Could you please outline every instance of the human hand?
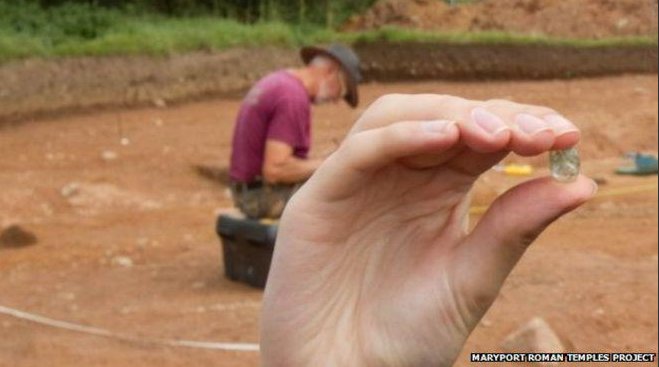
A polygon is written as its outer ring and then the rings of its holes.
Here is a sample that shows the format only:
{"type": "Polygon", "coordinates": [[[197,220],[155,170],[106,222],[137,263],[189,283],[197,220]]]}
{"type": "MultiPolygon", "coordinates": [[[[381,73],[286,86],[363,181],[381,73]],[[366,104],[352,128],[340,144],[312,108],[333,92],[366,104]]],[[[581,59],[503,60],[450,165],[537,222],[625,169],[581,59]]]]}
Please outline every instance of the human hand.
{"type": "Polygon", "coordinates": [[[338,150],[330,156],[289,202],[282,217],[265,294],[261,324],[262,361],[264,366],[447,366],[453,363],[466,339],[495,298],[508,275],[525,250],[549,223],[588,200],[596,192],[595,182],[583,176],[570,184],[558,183],[547,177],[524,182],[497,198],[472,231],[468,232],[469,193],[478,176],[504,158],[511,151],[527,156],[574,146],[580,138],[576,127],[549,108],[496,100],[483,102],[438,95],[391,95],[380,98],[362,115],[338,150]]]}

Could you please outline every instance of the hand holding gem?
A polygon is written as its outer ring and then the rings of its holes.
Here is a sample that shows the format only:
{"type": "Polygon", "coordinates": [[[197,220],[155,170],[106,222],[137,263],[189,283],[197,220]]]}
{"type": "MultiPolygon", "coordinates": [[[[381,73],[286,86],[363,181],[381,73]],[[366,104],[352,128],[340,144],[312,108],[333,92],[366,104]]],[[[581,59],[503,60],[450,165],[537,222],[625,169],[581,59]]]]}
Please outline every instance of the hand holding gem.
{"type": "Polygon", "coordinates": [[[547,177],[533,179],[514,187],[496,199],[472,230],[468,223],[470,190],[480,175],[502,160],[511,151],[527,157],[572,148],[579,142],[580,132],[571,122],[550,108],[499,100],[471,101],[456,96],[429,95],[391,95],[380,98],[365,111],[342,143],[290,201],[281,220],[264,301],[261,329],[262,362],[264,366],[450,366],[457,357],[465,340],[497,296],[504,281],[526,249],[551,222],[585,202],[597,191],[593,181],[581,175],[566,184],[547,177]]]}

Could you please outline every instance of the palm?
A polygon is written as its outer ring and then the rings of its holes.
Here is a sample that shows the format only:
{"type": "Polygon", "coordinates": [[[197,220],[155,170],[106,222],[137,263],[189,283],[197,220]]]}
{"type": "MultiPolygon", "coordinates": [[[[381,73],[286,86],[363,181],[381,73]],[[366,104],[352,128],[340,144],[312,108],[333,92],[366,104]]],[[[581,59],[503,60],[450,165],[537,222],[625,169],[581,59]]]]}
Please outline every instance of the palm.
{"type": "MultiPolygon", "coordinates": [[[[471,244],[462,245],[468,239],[466,230],[470,188],[480,173],[506,154],[502,151],[486,154],[477,153],[469,147],[452,144],[429,164],[426,156],[414,155],[395,159],[372,170],[364,170],[359,161],[349,170],[321,169],[295,196],[288,206],[281,223],[277,246],[265,296],[262,342],[274,365],[429,365],[448,364],[457,356],[462,344],[494,297],[482,297],[483,281],[475,281],[470,268],[479,262],[471,244]],[[324,347],[346,346],[343,353],[321,354],[324,347]]],[[[330,157],[327,167],[338,164],[339,157],[330,157]]],[[[476,276],[479,280],[490,270],[488,266],[482,266],[483,273],[476,276]]],[[[490,281],[496,282],[499,275],[492,275],[490,281]]]]}
{"type": "MultiPolygon", "coordinates": [[[[326,313],[333,316],[325,319],[323,328],[340,324],[346,310],[352,308],[352,322],[362,325],[362,335],[355,335],[352,330],[345,330],[345,337],[362,338],[362,342],[372,343],[367,348],[391,347],[401,343],[425,349],[431,347],[441,355],[447,352],[431,346],[441,345],[458,350],[461,343],[447,343],[457,335],[465,339],[469,332],[465,325],[476,323],[478,315],[465,315],[463,307],[465,301],[456,299],[451,261],[452,251],[463,238],[468,206],[468,192],[475,178],[443,167],[423,170],[412,169],[400,164],[394,164],[373,174],[363,187],[342,200],[325,204],[321,210],[291,210],[289,220],[294,226],[296,239],[287,246],[285,255],[291,258],[284,272],[297,275],[288,277],[288,286],[306,290],[307,295],[331,294],[337,297],[330,301],[317,297],[303,300],[291,298],[281,309],[292,312],[287,316],[282,315],[282,320],[298,319],[299,324],[286,322],[286,326],[294,329],[282,332],[289,333],[304,325],[312,325],[316,315],[326,313]],[[295,306],[303,301],[308,307],[303,318],[295,306]],[[320,283],[315,276],[320,268],[327,272],[320,283]],[[418,325],[429,326],[425,333],[419,333],[418,325]],[[438,315],[443,321],[441,325],[431,321],[436,319],[438,315]],[[326,228],[325,233],[319,233],[318,228],[326,228]]],[[[304,191],[298,194],[304,198],[304,191]]]]}

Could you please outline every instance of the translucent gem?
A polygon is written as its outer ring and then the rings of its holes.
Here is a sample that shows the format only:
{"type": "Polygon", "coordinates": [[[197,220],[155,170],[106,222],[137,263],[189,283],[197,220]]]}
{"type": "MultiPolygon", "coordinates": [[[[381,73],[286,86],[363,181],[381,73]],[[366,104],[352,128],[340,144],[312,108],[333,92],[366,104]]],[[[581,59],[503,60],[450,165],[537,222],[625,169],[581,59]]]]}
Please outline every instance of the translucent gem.
{"type": "Polygon", "coordinates": [[[569,149],[561,150],[551,151],[549,155],[551,176],[557,181],[562,182],[570,182],[576,180],[580,171],[580,159],[577,150],[574,148],[567,148],[569,149]]]}

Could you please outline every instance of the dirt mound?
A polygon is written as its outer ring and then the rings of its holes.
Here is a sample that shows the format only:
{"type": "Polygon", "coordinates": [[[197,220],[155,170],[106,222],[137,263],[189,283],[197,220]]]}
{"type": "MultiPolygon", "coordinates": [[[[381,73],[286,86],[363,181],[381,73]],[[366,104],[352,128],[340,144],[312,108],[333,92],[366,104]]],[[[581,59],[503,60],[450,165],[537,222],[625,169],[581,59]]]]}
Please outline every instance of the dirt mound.
{"type": "Polygon", "coordinates": [[[0,234],[0,248],[4,247],[7,248],[17,248],[29,246],[37,243],[37,239],[35,235],[30,231],[26,230],[21,227],[17,225],[13,225],[3,230],[0,234]]]}
{"type": "Polygon", "coordinates": [[[488,44],[462,45],[435,43],[413,43],[371,42],[356,45],[356,49],[361,59],[364,78],[368,81],[422,80],[427,79],[483,80],[492,79],[537,79],[568,78],[627,73],[657,73],[657,46],[623,47],[597,47],[581,48],[539,45],[492,45],[488,44]]]}
{"type": "Polygon", "coordinates": [[[383,0],[378,2],[363,15],[354,17],[344,26],[348,30],[373,29],[388,25],[400,26],[410,28],[451,32],[482,31],[496,31],[553,36],[558,37],[596,38],[630,36],[657,36],[657,2],[653,0],[490,0],[457,6],[451,6],[442,1],[432,0],[383,0]]]}
{"type": "MultiPolygon", "coordinates": [[[[265,48],[261,49],[237,49],[206,53],[196,53],[159,58],[137,57],[75,58],[56,60],[21,60],[0,66],[0,126],[8,122],[26,120],[34,117],[77,111],[96,111],[113,106],[155,106],[161,109],[174,103],[211,96],[239,98],[256,79],[275,69],[299,64],[297,53],[292,49],[265,48]]],[[[463,45],[432,43],[413,43],[366,42],[355,44],[354,48],[361,60],[362,75],[365,81],[380,81],[446,79],[476,80],[509,78],[520,79],[564,78],[631,73],[657,73],[657,46],[598,47],[578,48],[536,45],[463,45]]],[[[199,172],[213,177],[210,172],[199,172]]]]}
{"type": "Polygon", "coordinates": [[[265,47],[260,49],[248,48],[237,48],[215,52],[195,52],[159,58],[143,56],[76,57],[59,59],[36,59],[18,60],[0,65],[0,120],[7,116],[19,116],[48,114],[54,111],[87,110],[107,106],[163,105],[173,101],[179,101],[208,96],[239,96],[260,77],[275,67],[292,66],[299,64],[299,57],[294,50],[286,48],[265,47]]]}

